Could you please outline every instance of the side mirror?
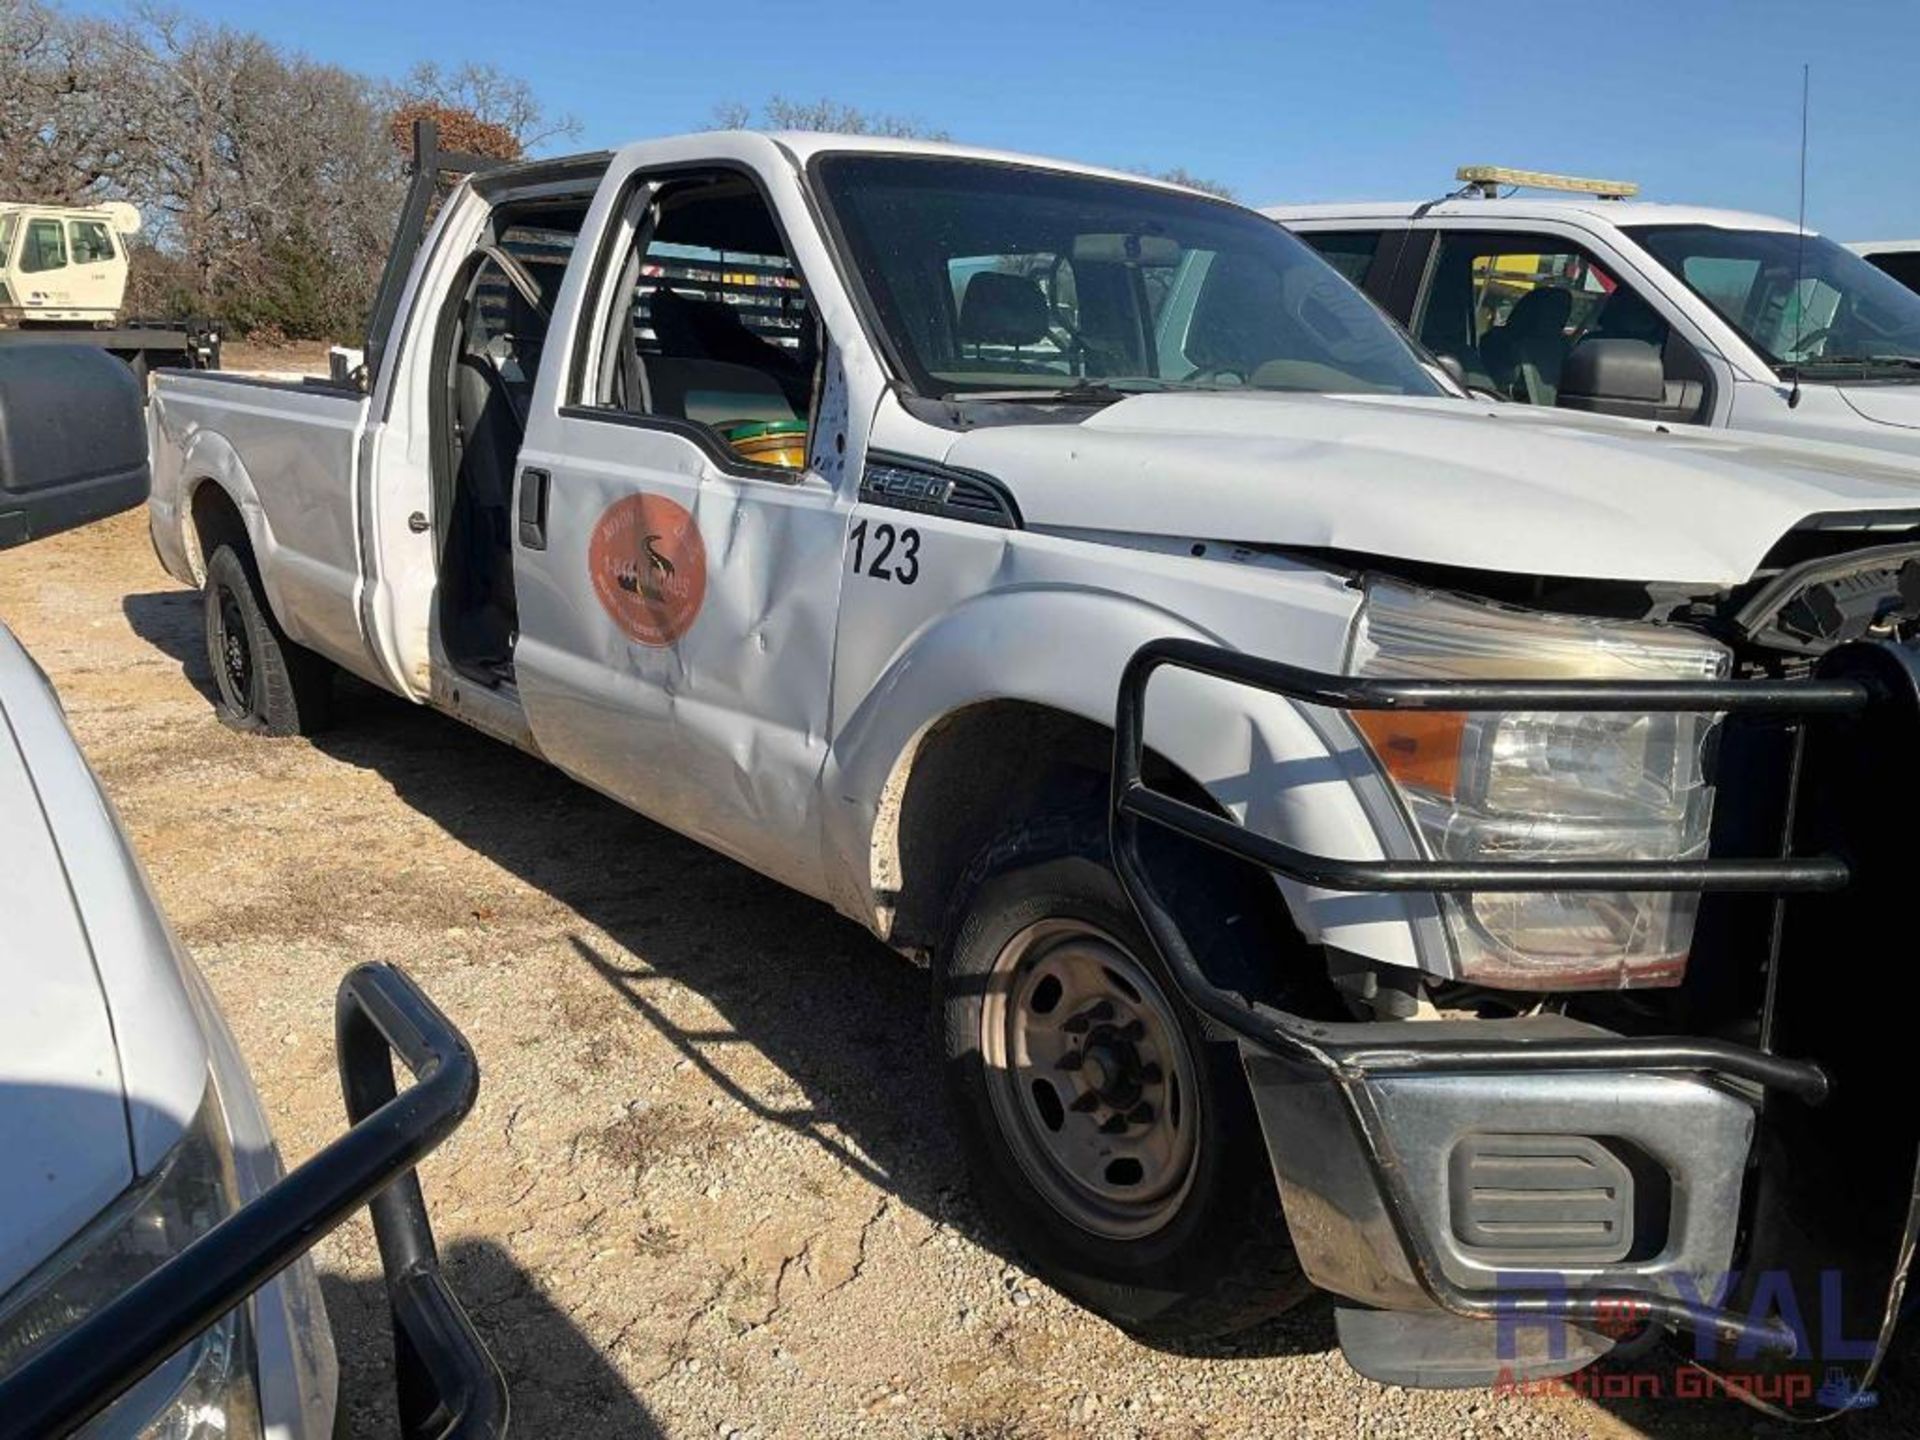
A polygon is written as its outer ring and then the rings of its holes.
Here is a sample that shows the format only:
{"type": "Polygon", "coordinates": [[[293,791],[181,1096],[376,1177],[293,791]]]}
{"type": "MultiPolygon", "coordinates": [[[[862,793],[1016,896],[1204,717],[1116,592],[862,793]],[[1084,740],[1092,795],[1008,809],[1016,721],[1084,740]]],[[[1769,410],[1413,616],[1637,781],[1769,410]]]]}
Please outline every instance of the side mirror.
{"type": "Polygon", "coordinates": [[[151,480],[141,388],[129,367],[104,349],[66,344],[0,346],[0,549],[22,544],[133,508],[145,501],[151,480]]]}
{"type": "Polygon", "coordinates": [[[1458,356],[1450,354],[1438,354],[1434,358],[1438,366],[1458,385],[1464,390],[1470,388],[1465,366],[1458,356]]]}
{"type": "Polygon", "coordinates": [[[1590,338],[1579,343],[1566,358],[1559,381],[1557,403],[1563,408],[1649,419],[1663,418],[1666,399],[1666,374],[1661,352],[1649,342],[1620,338],[1590,338]]]}

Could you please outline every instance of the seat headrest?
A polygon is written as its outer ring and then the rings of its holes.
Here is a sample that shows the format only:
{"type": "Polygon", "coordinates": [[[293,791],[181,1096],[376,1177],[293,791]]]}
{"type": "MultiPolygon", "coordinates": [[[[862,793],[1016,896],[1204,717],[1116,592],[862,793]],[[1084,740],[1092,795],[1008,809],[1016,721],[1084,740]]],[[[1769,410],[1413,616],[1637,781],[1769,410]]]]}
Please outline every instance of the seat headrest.
{"type": "Polygon", "coordinates": [[[1592,333],[1608,338],[1627,338],[1659,343],[1665,339],[1667,324],[1640,295],[1622,286],[1609,295],[1600,312],[1592,333]]]}
{"type": "Polygon", "coordinates": [[[1037,343],[1048,335],[1049,310],[1046,298],[1038,283],[1030,277],[996,271],[982,271],[970,277],[963,294],[958,321],[961,339],[968,341],[1019,346],[1037,343]]]}
{"type": "Polygon", "coordinates": [[[1534,337],[1559,336],[1564,329],[1571,314],[1572,296],[1567,289],[1556,287],[1540,287],[1532,290],[1518,300],[1510,312],[1503,328],[1514,335],[1534,337]]]}

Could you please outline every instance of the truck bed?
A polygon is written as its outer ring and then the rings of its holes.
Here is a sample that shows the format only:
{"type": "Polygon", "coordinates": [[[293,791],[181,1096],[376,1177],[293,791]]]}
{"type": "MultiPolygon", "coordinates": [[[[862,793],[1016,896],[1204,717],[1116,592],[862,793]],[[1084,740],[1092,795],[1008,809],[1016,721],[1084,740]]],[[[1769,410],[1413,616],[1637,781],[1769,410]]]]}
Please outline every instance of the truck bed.
{"type": "Polygon", "coordinates": [[[373,668],[359,613],[361,563],[359,531],[358,450],[369,403],[361,392],[320,378],[276,379],[226,373],[173,373],[156,376],[148,415],[154,477],[150,508],[155,549],[167,571],[185,583],[198,586],[204,576],[203,535],[194,529],[195,508],[224,507],[244,524],[269,603],[285,632],[297,642],[365,676],[373,668]],[[199,493],[207,482],[216,485],[219,495],[199,493]]]}

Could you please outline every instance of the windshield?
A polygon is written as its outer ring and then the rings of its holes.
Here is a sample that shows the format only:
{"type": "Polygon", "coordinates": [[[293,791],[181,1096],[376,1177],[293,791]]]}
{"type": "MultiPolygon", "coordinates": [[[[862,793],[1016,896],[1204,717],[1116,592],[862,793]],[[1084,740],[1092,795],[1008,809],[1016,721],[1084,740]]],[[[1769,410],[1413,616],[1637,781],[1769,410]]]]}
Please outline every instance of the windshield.
{"type": "Polygon", "coordinates": [[[1705,226],[1630,227],[1630,234],[1730,324],[1777,370],[1798,371],[1805,379],[1833,379],[1884,374],[1889,378],[1920,373],[1920,296],[1826,237],[1785,232],[1734,230],[1705,226]]]}
{"type": "Polygon", "coordinates": [[[1411,345],[1368,301],[1304,244],[1265,218],[1221,202],[1128,183],[1009,164],[932,157],[840,155],[819,161],[817,174],[890,350],[917,392],[940,397],[1054,398],[1063,393],[1096,402],[1143,390],[1244,389],[1432,395],[1448,393],[1420,364],[1411,345]]]}

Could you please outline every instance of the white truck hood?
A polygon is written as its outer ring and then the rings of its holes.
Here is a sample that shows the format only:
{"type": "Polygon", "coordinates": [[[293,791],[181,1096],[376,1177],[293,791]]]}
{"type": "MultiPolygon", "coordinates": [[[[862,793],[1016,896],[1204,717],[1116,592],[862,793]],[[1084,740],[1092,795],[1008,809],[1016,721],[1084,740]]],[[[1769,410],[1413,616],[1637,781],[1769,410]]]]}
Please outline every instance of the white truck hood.
{"type": "Polygon", "coordinates": [[[67,730],[51,691],[11,635],[0,626],[0,915],[6,922],[0,941],[0,1191],[0,1295],[75,1234],[172,1146],[206,1086],[205,1044],[167,948],[168,939],[112,815],[67,730]]]}
{"type": "Polygon", "coordinates": [[[1455,400],[1209,392],[1131,396],[1080,422],[984,427],[961,435],[944,455],[948,463],[992,474],[1012,488],[1028,526],[1312,547],[1501,572],[1721,586],[1743,582],[1783,534],[1813,514],[1911,509],[1920,524],[1920,464],[1846,446],[1455,400]]]}
{"type": "Polygon", "coordinates": [[[1882,424],[1910,428],[1920,428],[1920,382],[1876,385],[1852,385],[1840,387],[1842,396],[1850,407],[1865,419],[1882,424]]]}

